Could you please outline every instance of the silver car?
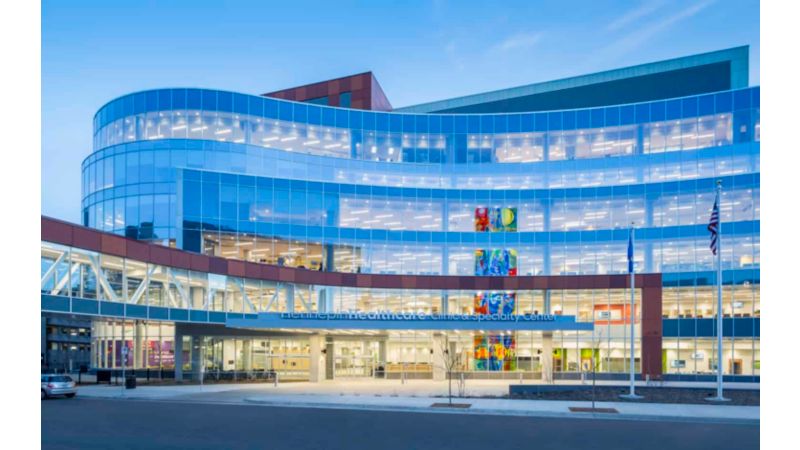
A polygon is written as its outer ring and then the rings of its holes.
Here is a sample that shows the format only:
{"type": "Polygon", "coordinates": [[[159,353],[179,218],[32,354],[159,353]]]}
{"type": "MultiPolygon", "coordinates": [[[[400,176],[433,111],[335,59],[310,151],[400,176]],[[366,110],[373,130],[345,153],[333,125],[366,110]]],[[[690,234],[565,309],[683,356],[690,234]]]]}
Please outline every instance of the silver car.
{"type": "Polygon", "coordinates": [[[63,395],[69,398],[71,398],[75,396],[77,392],[76,384],[70,376],[62,375],[41,375],[41,399],[45,399],[52,396],[63,395]]]}

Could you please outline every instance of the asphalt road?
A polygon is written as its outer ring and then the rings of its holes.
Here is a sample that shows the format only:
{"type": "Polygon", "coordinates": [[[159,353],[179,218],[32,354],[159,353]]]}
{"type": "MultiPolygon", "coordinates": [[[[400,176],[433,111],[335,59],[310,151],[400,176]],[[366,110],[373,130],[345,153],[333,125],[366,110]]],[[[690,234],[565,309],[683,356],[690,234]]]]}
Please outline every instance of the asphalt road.
{"type": "Polygon", "coordinates": [[[357,450],[432,449],[485,450],[514,449],[667,449],[672,450],[757,449],[759,444],[759,426],[751,425],[576,419],[553,419],[501,416],[268,407],[264,406],[150,401],[88,399],[78,397],[74,399],[54,399],[42,401],[42,449],[49,449],[293,449],[357,450]]]}

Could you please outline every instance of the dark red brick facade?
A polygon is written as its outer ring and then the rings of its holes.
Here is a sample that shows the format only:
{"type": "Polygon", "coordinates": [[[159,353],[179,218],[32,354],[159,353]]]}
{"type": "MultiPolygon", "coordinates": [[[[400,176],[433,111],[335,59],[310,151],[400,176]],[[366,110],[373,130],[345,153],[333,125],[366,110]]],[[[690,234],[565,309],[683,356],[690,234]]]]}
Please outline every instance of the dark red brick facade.
{"type": "Polygon", "coordinates": [[[263,96],[302,102],[320,98],[327,97],[329,106],[341,106],[341,95],[349,92],[351,96],[350,108],[366,110],[391,111],[392,107],[386,96],[372,72],[363,73],[281,90],[263,94],[263,96]]]}

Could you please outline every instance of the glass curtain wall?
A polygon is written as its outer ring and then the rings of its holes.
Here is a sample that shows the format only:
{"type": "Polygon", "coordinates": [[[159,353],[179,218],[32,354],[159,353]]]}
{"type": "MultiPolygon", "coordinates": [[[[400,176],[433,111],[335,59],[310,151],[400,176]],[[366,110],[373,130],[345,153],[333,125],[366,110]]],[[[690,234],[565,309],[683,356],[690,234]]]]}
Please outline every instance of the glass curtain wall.
{"type": "Polygon", "coordinates": [[[92,367],[100,369],[129,369],[133,370],[146,369],[157,371],[165,370],[172,371],[175,367],[175,359],[174,324],[166,322],[113,319],[97,319],[92,321],[92,367]]]}

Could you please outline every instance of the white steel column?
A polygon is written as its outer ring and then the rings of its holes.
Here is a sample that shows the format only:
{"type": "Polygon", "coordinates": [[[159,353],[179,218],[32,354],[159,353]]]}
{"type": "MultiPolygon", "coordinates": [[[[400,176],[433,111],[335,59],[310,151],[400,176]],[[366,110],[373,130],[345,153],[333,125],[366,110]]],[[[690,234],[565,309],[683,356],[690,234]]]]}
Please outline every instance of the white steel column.
{"type": "Polygon", "coordinates": [[[323,351],[325,344],[324,336],[317,334],[309,337],[310,349],[310,368],[309,381],[313,383],[320,382],[325,379],[325,355],[323,351]]]}
{"type": "Polygon", "coordinates": [[[149,349],[145,348],[145,339],[146,329],[141,321],[136,321],[134,327],[133,354],[133,369],[145,368],[147,357],[146,353],[149,349]],[[142,360],[144,355],[144,361],[142,360]]]}
{"type": "Polygon", "coordinates": [[[553,336],[552,332],[544,332],[542,336],[542,354],[540,355],[542,380],[545,383],[553,383],[553,336]]]}
{"type": "Polygon", "coordinates": [[[432,336],[432,352],[433,381],[442,381],[446,379],[446,358],[443,352],[445,349],[446,341],[443,333],[437,333],[432,336]]]}

